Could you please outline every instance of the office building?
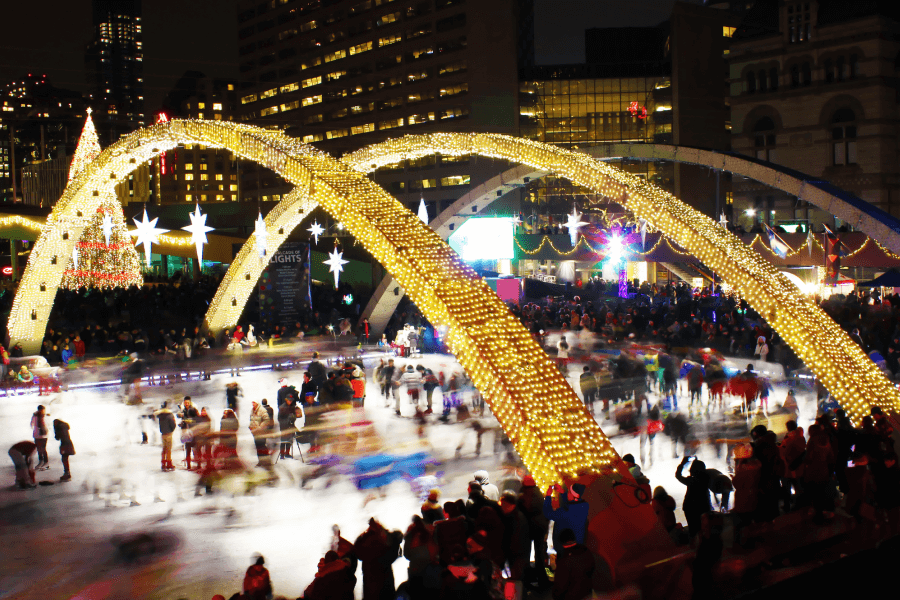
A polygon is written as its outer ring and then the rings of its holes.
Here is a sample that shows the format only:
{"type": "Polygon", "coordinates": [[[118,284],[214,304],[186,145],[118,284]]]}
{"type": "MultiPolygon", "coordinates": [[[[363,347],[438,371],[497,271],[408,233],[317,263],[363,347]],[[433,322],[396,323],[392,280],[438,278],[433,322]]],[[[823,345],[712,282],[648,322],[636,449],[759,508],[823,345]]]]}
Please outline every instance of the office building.
{"type": "Polygon", "coordinates": [[[92,0],[92,7],[94,35],[85,52],[85,68],[90,88],[89,101],[94,111],[93,116],[101,143],[104,147],[116,141],[122,136],[144,125],[147,121],[144,114],[142,26],[141,21],[141,0],[92,0]]]}
{"type": "MultiPolygon", "coordinates": [[[[732,121],[732,147],[738,152],[827,180],[894,215],[900,215],[900,162],[898,158],[898,131],[900,127],[900,96],[896,86],[900,69],[900,4],[892,2],[825,0],[794,1],[758,0],[734,34],[729,56],[732,121]]],[[[819,229],[821,223],[840,225],[831,214],[752,181],[735,179],[735,208],[746,228],[758,220],[773,224],[801,221],[819,229]]]]}

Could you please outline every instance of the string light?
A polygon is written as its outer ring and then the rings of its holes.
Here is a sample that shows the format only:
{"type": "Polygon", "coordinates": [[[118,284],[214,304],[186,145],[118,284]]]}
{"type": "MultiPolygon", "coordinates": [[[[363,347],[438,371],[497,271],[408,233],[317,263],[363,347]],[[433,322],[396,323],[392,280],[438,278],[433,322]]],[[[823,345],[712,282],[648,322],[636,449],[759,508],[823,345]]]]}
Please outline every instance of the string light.
{"type": "MultiPolygon", "coordinates": [[[[445,342],[467,371],[541,487],[576,474],[603,472],[618,460],[615,450],[549,357],[485,282],[415,215],[365,176],[379,166],[438,153],[447,156],[475,155],[517,162],[555,174],[620,204],[720,274],[778,331],[858,423],[873,403],[892,410],[900,407],[900,394],[841,329],[758,254],[712,220],[649,183],[585,155],[533,141],[492,134],[437,134],[405,137],[372,146],[338,160],[282,133],[230,122],[177,120],[139,130],[109,148],[70,184],[48,218],[30,258],[9,318],[11,339],[39,346],[62,270],[55,257],[69,256],[75,241],[62,236],[63,231],[84,221],[77,214],[96,207],[100,197],[120,178],[161,152],[187,143],[227,149],[276,172],[296,188],[266,216],[268,252],[275,250],[313,207],[319,205],[344,226],[399,283],[431,323],[446,330],[445,342]]],[[[231,265],[210,307],[205,323],[214,331],[237,319],[262,270],[253,243],[247,242],[231,265]]]]}

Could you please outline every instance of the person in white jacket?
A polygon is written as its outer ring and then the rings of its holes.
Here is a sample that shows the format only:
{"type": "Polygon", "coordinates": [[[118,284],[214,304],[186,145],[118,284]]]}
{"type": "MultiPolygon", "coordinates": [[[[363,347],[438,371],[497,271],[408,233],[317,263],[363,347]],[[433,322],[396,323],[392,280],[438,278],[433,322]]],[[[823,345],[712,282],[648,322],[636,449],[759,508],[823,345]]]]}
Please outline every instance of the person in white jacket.
{"type": "MultiPolygon", "coordinates": [[[[420,393],[419,392],[422,382],[422,377],[420,373],[414,369],[413,365],[409,364],[400,378],[400,383],[406,385],[407,391],[407,395],[411,404],[418,405],[420,393]]],[[[395,395],[395,414],[401,415],[400,406],[400,400],[399,395],[395,395]]]]}
{"type": "Polygon", "coordinates": [[[769,352],[769,348],[766,342],[766,338],[763,336],[759,336],[757,345],[753,356],[758,356],[762,362],[767,362],[767,356],[769,352]]]}

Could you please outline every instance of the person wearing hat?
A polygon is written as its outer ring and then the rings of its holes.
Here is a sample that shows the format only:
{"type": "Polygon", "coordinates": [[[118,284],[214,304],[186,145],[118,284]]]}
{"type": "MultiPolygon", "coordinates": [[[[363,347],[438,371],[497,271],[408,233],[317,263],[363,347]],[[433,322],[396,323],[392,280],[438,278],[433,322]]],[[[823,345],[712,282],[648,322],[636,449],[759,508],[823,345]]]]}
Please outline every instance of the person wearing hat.
{"type": "Polygon", "coordinates": [[[562,549],[563,544],[560,538],[560,533],[566,529],[573,530],[577,543],[583,543],[586,536],[589,505],[582,497],[586,488],[584,484],[578,483],[572,483],[567,489],[555,483],[549,487],[545,496],[543,506],[543,513],[546,518],[554,522],[553,540],[553,547],[559,553],[562,549]]]}
{"type": "Polygon", "coordinates": [[[765,362],[767,361],[767,356],[769,352],[769,347],[764,336],[759,336],[757,340],[757,344],[754,351],[754,355],[759,357],[760,361],[765,362]]]}
{"type": "Polygon", "coordinates": [[[172,462],[172,456],[173,434],[177,426],[174,414],[167,406],[167,402],[162,402],[160,410],[153,414],[157,419],[158,425],[162,440],[161,462],[163,471],[168,471],[176,469],[172,462]]]}
{"type": "Polygon", "coordinates": [[[543,589],[549,587],[550,582],[546,572],[547,558],[547,537],[549,529],[549,521],[543,512],[543,496],[538,488],[532,475],[528,474],[523,477],[521,490],[518,497],[518,505],[527,518],[529,527],[529,535],[534,551],[534,562],[537,575],[538,586],[543,589]]]}
{"type": "Polygon", "coordinates": [[[433,525],[435,522],[443,519],[444,515],[442,507],[439,502],[440,494],[440,490],[436,488],[430,490],[426,499],[421,506],[420,510],[423,519],[426,525],[433,525]]]}
{"type": "MultiPolygon", "coordinates": [[[[509,573],[509,580],[513,582],[515,593],[514,599],[519,600],[523,598],[525,571],[529,561],[531,547],[528,520],[524,513],[519,509],[515,492],[508,491],[503,494],[500,500],[501,519],[503,523],[503,552],[509,573]]],[[[509,599],[508,592],[505,597],[509,599]]]]}
{"type": "Polygon", "coordinates": [[[17,375],[17,380],[20,384],[29,385],[33,383],[34,376],[29,370],[26,365],[22,365],[17,375]]]}

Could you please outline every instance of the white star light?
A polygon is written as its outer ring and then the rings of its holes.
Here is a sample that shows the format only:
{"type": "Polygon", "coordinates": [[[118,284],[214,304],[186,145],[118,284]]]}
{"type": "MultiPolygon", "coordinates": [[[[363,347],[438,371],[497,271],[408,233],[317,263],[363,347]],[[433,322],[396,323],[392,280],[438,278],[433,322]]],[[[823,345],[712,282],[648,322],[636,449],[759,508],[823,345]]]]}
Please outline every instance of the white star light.
{"type": "Polygon", "coordinates": [[[260,212],[258,218],[255,222],[255,246],[259,255],[260,259],[265,258],[267,250],[267,232],[265,223],[260,212]]]}
{"type": "Polygon", "coordinates": [[[418,208],[418,212],[417,216],[423,223],[427,225],[429,221],[428,213],[426,205],[423,198],[424,197],[420,198],[420,203],[418,208]]]}
{"type": "Polygon", "coordinates": [[[315,238],[315,243],[318,244],[318,237],[324,232],[324,228],[315,221],[312,225],[308,230],[315,238]]]}
{"type": "Polygon", "coordinates": [[[112,223],[112,219],[110,215],[105,214],[102,221],[102,230],[105,237],[105,242],[107,246],[109,246],[110,240],[110,236],[112,232],[113,227],[112,223]]]}
{"type": "Polygon", "coordinates": [[[581,221],[582,214],[577,212],[577,210],[573,205],[573,213],[567,216],[567,222],[562,226],[568,228],[571,242],[574,247],[578,240],[578,229],[588,224],[588,223],[581,221]]]}
{"type": "Polygon", "coordinates": [[[135,217],[133,220],[136,226],[137,239],[134,245],[143,245],[146,264],[148,268],[151,266],[151,247],[153,243],[158,243],[158,237],[162,234],[167,233],[169,230],[157,228],[158,217],[149,221],[146,209],[144,209],[142,221],[138,221],[135,217]]]}
{"type": "Polygon", "coordinates": [[[206,219],[208,215],[202,214],[198,202],[194,212],[190,214],[191,225],[183,227],[182,229],[191,233],[193,242],[196,248],[199,264],[202,268],[203,245],[208,243],[206,233],[215,229],[206,225],[206,219]]]}
{"type": "Polygon", "coordinates": [[[724,212],[722,212],[720,216],[719,222],[720,226],[727,230],[728,226],[728,220],[724,212]]]}
{"type": "Polygon", "coordinates": [[[77,243],[73,248],[72,256],[74,269],[78,270],[79,258],[77,243]]]}
{"type": "Polygon", "coordinates": [[[338,252],[336,247],[329,255],[329,260],[324,261],[322,262],[330,267],[330,272],[334,273],[335,288],[338,288],[340,272],[343,270],[343,265],[350,262],[342,259],[342,252],[338,252]]]}

